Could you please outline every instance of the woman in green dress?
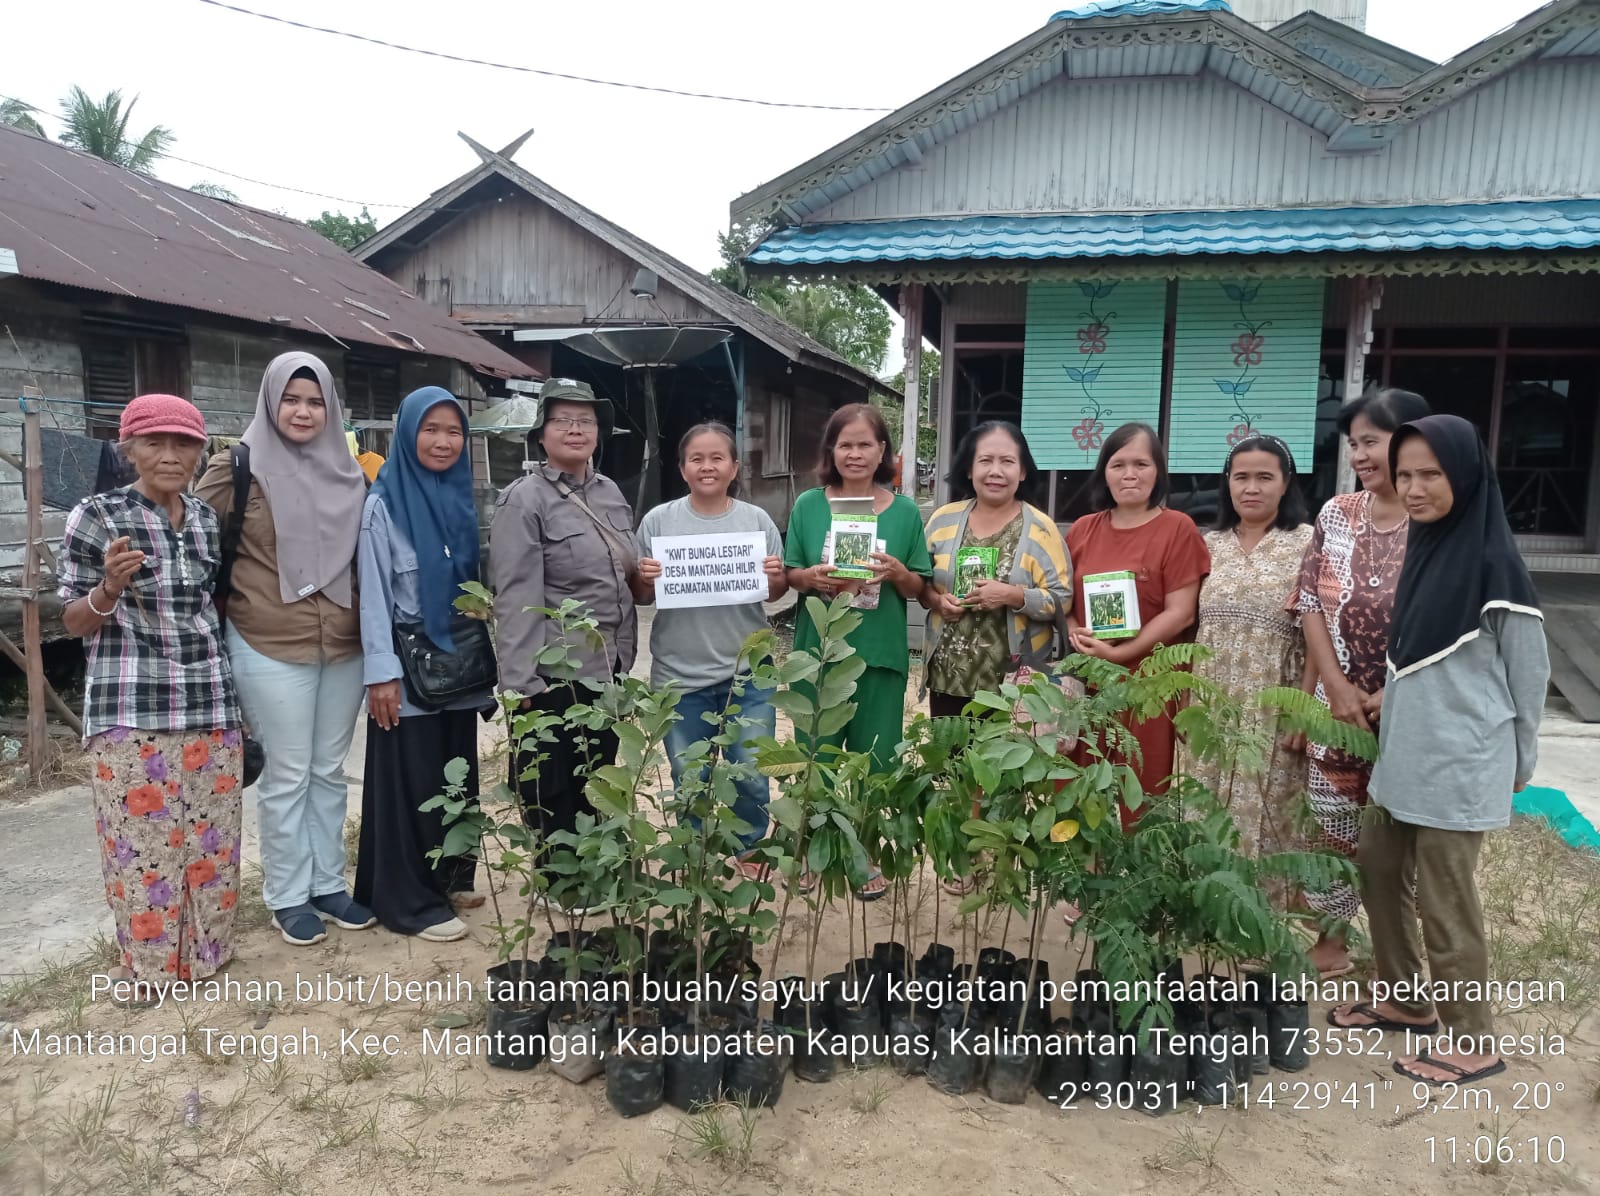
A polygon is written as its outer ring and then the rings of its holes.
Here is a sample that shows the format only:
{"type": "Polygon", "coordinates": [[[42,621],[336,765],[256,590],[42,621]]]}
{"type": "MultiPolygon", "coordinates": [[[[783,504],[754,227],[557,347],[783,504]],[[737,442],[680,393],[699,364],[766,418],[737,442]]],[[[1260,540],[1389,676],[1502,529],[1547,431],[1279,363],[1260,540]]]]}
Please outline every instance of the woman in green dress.
{"type": "MultiPolygon", "coordinates": [[[[863,618],[847,640],[867,667],[855,686],[856,711],[850,722],[828,741],[852,751],[870,751],[876,771],[891,771],[896,747],[902,739],[909,658],[906,618],[907,602],[919,600],[931,570],[921,517],[912,499],[891,492],[894,454],[887,425],[876,407],[853,403],[834,412],[824,430],[818,472],[822,485],[800,495],[791,512],[786,540],[785,562],[790,586],[804,596],[814,594],[830,602],[839,592],[851,592],[863,618]],[[866,564],[874,576],[869,583],[839,578],[825,559],[825,545],[833,522],[831,499],[873,500],[878,548],[866,564]]],[[[820,636],[802,601],[796,615],[795,650],[817,648],[820,636]]],[[[883,878],[874,876],[858,895],[868,900],[885,892],[883,878]]]]}

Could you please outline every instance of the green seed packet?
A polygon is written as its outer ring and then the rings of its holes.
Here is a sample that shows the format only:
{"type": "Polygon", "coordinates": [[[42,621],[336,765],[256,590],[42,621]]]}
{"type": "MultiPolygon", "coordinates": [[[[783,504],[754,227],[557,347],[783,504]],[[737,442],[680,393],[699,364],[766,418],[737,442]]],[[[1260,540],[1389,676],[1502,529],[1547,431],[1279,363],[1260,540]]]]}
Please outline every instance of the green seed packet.
{"type": "Polygon", "coordinates": [[[964,600],[970,593],[975,583],[980,580],[995,580],[998,574],[999,547],[994,546],[969,546],[958,549],[954,565],[954,597],[958,600],[964,600]]]}

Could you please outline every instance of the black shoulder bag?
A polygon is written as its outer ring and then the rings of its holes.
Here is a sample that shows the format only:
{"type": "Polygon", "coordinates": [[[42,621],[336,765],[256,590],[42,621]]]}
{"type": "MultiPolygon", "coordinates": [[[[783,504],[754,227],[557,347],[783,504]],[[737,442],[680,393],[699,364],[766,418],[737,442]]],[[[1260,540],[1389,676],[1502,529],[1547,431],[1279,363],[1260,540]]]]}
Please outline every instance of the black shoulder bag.
{"type": "MultiPolygon", "coordinates": [[[[249,446],[240,442],[229,450],[233,491],[231,508],[221,536],[221,554],[213,588],[213,603],[218,613],[219,628],[226,619],[227,604],[231,590],[231,574],[241,540],[251,481],[249,446]]],[[[248,788],[258,780],[265,766],[265,753],[261,742],[246,734],[243,739],[243,774],[241,788],[248,788]]]]}
{"type": "Polygon", "coordinates": [[[451,615],[450,632],[455,651],[447,652],[433,643],[422,624],[394,624],[393,635],[407,693],[413,704],[424,710],[441,710],[458,700],[493,687],[498,679],[497,664],[487,622],[458,613],[451,615]]]}

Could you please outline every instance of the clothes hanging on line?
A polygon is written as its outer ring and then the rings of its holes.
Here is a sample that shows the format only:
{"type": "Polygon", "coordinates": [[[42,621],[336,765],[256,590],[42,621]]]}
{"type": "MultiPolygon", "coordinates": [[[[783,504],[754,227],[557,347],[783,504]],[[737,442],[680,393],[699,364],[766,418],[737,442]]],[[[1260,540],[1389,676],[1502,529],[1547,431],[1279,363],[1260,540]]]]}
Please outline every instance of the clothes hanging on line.
{"type": "Polygon", "coordinates": [[[55,428],[40,427],[41,500],[44,506],[60,510],[70,510],[86,496],[130,485],[137,478],[134,469],[122,456],[115,443],[55,428]]]}

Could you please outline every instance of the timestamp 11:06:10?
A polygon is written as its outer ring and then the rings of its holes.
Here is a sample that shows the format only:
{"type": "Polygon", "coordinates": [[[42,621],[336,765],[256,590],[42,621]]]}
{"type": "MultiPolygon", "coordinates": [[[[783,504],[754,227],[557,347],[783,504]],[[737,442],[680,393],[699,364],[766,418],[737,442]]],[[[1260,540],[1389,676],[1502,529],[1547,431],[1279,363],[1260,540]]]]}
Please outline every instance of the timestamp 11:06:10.
{"type": "Polygon", "coordinates": [[[1565,1143],[1561,1136],[1515,1138],[1483,1134],[1472,1137],[1442,1137],[1430,1136],[1424,1139],[1430,1164],[1451,1164],[1469,1162],[1480,1166],[1524,1164],[1562,1164],[1565,1158],[1565,1143]]]}

